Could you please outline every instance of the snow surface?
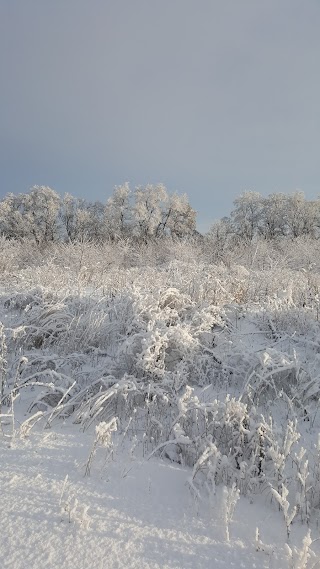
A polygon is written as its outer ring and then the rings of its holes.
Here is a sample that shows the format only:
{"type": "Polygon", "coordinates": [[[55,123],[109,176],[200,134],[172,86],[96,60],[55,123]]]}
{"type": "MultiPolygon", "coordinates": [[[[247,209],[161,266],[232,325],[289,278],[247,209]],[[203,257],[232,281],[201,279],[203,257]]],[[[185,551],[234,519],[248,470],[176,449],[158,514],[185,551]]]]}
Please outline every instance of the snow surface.
{"type": "MultiPolygon", "coordinates": [[[[285,539],[284,528],[279,515],[264,497],[258,497],[254,504],[245,498],[240,498],[230,530],[231,538],[227,544],[220,516],[221,488],[212,504],[197,503],[191,494],[187,482],[190,470],[163,460],[129,458],[127,451],[119,446],[106,462],[102,448],[92,468],[90,477],[84,477],[84,468],[93,440],[93,434],[79,432],[79,426],[64,424],[48,431],[35,432],[27,439],[16,438],[12,441],[0,439],[1,528],[0,533],[0,567],[16,569],[34,569],[55,568],[59,569],[158,568],[165,569],[208,568],[287,568],[288,564],[281,545],[285,539]],[[256,550],[254,539],[256,525],[267,543],[274,544],[265,552],[256,550]]],[[[300,543],[305,533],[305,528],[297,527],[294,533],[300,543]]]]}

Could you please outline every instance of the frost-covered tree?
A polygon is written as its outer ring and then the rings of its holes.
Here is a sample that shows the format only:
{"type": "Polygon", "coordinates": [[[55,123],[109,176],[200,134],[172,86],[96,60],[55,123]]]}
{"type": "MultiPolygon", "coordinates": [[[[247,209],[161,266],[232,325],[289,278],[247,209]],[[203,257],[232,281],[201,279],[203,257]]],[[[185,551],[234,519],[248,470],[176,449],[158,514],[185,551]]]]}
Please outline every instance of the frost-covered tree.
{"type": "Polygon", "coordinates": [[[75,230],[77,210],[77,199],[70,194],[66,193],[63,198],[61,203],[61,207],[60,216],[62,225],[66,232],[67,238],[71,241],[73,241],[75,237],[75,230]]]}
{"type": "Polygon", "coordinates": [[[83,237],[83,225],[85,224],[86,212],[88,205],[86,201],[75,197],[66,192],[62,200],[60,212],[60,220],[62,228],[62,236],[73,242],[79,240],[83,237]]]}
{"type": "Polygon", "coordinates": [[[190,205],[187,196],[178,194],[168,195],[166,188],[161,184],[156,185],[150,185],[136,188],[134,195],[134,207],[133,212],[136,234],[145,241],[152,237],[161,237],[168,235],[181,238],[191,234],[195,231],[196,225],[196,213],[190,205]]]}
{"type": "Polygon", "coordinates": [[[34,186],[29,193],[16,195],[8,194],[0,204],[0,223],[1,229],[4,235],[10,238],[26,238],[34,240],[37,245],[43,245],[56,240],[58,229],[58,214],[60,206],[60,197],[55,191],[47,186],[34,186]]]}
{"type": "Polygon", "coordinates": [[[167,208],[163,213],[162,232],[165,233],[167,228],[169,229],[171,235],[181,238],[193,234],[196,228],[196,213],[189,203],[187,194],[179,195],[175,193],[169,197],[167,208]]]}
{"type": "Polygon", "coordinates": [[[26,236],[26,229],[23,217],[23,194],[15,195],[9,192],[0,203],[0,229],[2,234],[9,239],[13,238],[18,239],[26,236]]]}
{"type": "Polygon", "coordinates": [[[149,184],[144,187],[140,186],[135,189],[134,196],[134,200],[133,215],[135,228],[134,229],[137,236],[146,241],[152,237],[159,237],[163,228],[163,212],[168,202],[168,195],[166,189],[163,184],[154,185],[149,184]]]}
{"type": "Polygon", "coordinates": [[[35,241],[39,245],[54,241],[57,235],[58,225],[58,215],[60,204],[60,197],[54,190],[47,186],[34,186],[28,194],[25,194],[24,204],[25,208],[24,215],[24,221],[28,223],[31,233],[34,237],[35,241]]]}
{"type": "Polygon", "coordinates": [[[103,242],[106,236],[105,217],[105,206],[101,202],[97,201],[89,204],[87,208],[88,216],[87,223],[86,227],[87,227],[88,238],[96,242],[103,242]]]}
{"type": "Polygon", "coordinates": [[[181,238],[194,233],[196,224],[196,213],[190,205],[186,195],[168,194],[166,188],[161,184],[155,185],[139,186],[132,193],[128,184],[127,182],[121,186],[116,186],[114,192],[105,205],[98,201],[93,203],[74,197],[67,192],[62,199],[52,188],[44,186],[34,186],[28,194],[8,194],[0,203],[0,231],[5,238],[26,239],[34,240],[39,246],[54,241],[81,241],[88,240],[96,242],[113,241],[125,238],[134,238],[144,242],[168,235],[181,238]]]}
{"type": "MultiPolygon", "coordinates": [[[[228,220],[231,231],[238,240],[244,243],[250,243],[260,237],[264,239],[271,240],[286,237],[295,239],[304,236],[309,236],[312,238],[317,238],[319,234],[320,220],[320,200],[309,201],[305,199],[303,192],[298,191],[288,195],[281,193],[273,193],[266,197],[262,197],[258,192],[245,192],[238,197],[234,202],[234,208],[229,218],[223,218],[228,220]]],[[[215,230],[219,229],[216,225],[215,230]]]]}
{"type": "Polygon", "coordinates": [[[267,239],[270,240],[282,235],[286,235],[286,229],[285,218],[287,197],[281,193],[274,193],[261,200],[261,211],[260,209],[261,218],[259,225],[260,234],[267,239]]]}
{"type": "Polygon", "coordinates": [[[294,238],[304,235],[311,235],[314,233],[317,215],[318,211],[315,202],[310,202],[306,200],[303,192],[299,191],[287,196],[286,205],[286,215],[285,217],[288,230],[288,234],[294,238]]]}
{"type": "Polygon", "coordinates": [[[132,216],[130,202],[131,191],[128,182],[120,186],[116,186],[114,190],[113,195],[109,198],[105,207],[105,234],[112,239],[118,239],[126,236],[132,223],[132,216]]]}
{"type": "Polygon", "coordinates": [[[235,233],[245,240],[250,241],[258,234],[261,219],[262,201],[262,197],[259,193],[251,191],[246,191],[237,198],[234,202],[235,207],[231,214],[235,233]]]}
{"type": "Polygon", "coordinates": [[[100,242],[104,240],[105,236],[105,232],[104,205],[100,202],[90,203],[83,199],[76,198],[66,193],[61,203],[60,214],[60,221],[62,228],[61,234],[63,238],[73,242],[78,241],[91,241],[100,242]]]}
{"type": "Polygon", "coordinates": [[[225,259],[227,252],[230,248],[230,245],[234,244],[234,234],[232,224],[230,218],[225,217],[220,220],[215,221],[211,227],[205,237],[205,245],[209,258],[215,261],[221,260],[225,259]]]}

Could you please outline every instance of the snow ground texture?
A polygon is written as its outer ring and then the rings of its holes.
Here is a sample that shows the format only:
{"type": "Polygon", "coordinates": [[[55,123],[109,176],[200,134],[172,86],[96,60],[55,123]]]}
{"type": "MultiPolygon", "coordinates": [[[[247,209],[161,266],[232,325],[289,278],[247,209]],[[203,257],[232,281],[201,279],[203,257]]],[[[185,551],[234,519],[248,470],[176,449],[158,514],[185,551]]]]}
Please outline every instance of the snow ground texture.
{"type": "MultiPolygon", "coordinates": [[[[10,443],[1,438],[0,445],[1,528],[0,533],[0,567],[16,569],[103,569],[142,568],[155,569],[268,568],[273,567],[279,569],[289,567],[281,545],[285,538],[280,516],[265,504],[249,502],[246,498],[240,498],[230,530],[230,543],[226,541],[219,513],[219,491],[214,504],[196,504],[186,483],[190,473],[188,469],[159,459],[129,459],[127,453],[116,451],[113,460],[104,461],[102,454],[92,469],[90,477],[83,477],[84,467],[92,442],[92,434],[80,433],[76,426],[63,425],[44,433],[35,433],[28,439],[15,439],[10,443]],[[254,537],[257,524],[266,540],[274,544],[269,552],[256,551],[254,537]]],[[[305,528],[299,528],[295,531],[299,542],[305,533],[305,528]]]]}

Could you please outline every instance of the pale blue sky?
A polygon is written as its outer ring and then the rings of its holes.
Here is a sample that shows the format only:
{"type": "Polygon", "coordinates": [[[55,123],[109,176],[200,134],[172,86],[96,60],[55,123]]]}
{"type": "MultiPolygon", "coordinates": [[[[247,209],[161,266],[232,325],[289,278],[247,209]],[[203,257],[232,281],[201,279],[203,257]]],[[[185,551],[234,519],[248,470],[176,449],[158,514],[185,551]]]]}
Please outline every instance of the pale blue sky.
{"type": "Polygon", "coordinates": [[[186,192],[198,213],[199,227],[204,230],[212,220],[230,212],[234,198],[244,190],[252,189],[264,193],[302,189],[309,198],[319,195],[320,165],[320,0],[0,0],[0,194],[26,191],[34,184],[47,184],[61,193],[68,191],[77,196],[105,201],[115,186],[128,180],[132,185],[163,182],[170,191],[186,192]]]}

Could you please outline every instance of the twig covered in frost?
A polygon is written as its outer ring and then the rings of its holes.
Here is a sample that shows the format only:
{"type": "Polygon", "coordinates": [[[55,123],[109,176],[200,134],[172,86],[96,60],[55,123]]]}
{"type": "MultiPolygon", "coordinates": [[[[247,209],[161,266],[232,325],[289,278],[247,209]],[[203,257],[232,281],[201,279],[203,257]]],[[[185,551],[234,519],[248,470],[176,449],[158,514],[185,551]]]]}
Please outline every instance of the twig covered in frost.
{"type": "Polygon", "coordinates": [[[286,528],[287,538],[289,542],[290,537],[291,527],[293,521],[297,513],[297,506],[295,505],[289,513],[290,504],[287,499],[289,491],[283,483],[281,489],[281,495],[275,488],[271,488],[272,493],[276,499],[278,503],[283,514],[284,519],[286,528]]]}
{"type": "Polygon", "coordinates": [[[221,503],[221,516],[223,524],[224,524],[225,534],[227,542],[231,541],[230,540],[230,524],[233,518],[234,513],[236,505],[240,497],[240,491],[236,487],[234,482],[231,488],[224,486],[222,490],[221,503]]]}
{"type": "Polygon", "coordinates": [[[281,445],[278,440],[274,439],[271,447],[269,450],[269,454],[272,459],[276,471],[277,481],[277,489],[279,494],[284,480],[284,474],[285,468],[293,446],[300,438],[300,434],[297,430],[297,420],[293,421],[288,421],[284,435],[283,440],[281,445]]]}
{"type": "Polygon", "coordinates": [[[1,412],[1,402],[4,396],[4,391],[6,375],[6,371],[7,361],[6,362],[7,352],[6,337],[4,331],[4,327],[2,323],[0,321],[0,414],[1,412]]]}
{"type": "Polygon", "coordinates": [[[53,419],[59,412],[62,408],[62,403],[76,384],[75,380],[70,387],[63,393],[55,408],[54,408],[49,416],[46,424],[45,427],[46,428],[50,427],[53,419]]]}
{"type": "Polygon", "coordinates": [[[215,444],[208,440],[208,445],[202,453],[195,464],[193,468],[192,475],[188,479],[189,484],[192,489],[197,495],[200,498],[199,492],[195,486],[194,481],[199,471],[206,467],[207,470],[207,479],[208,489],[213,495],[215,492],[215,486],[216,482],[215,480],[218,463],[221,458],[221,454],[217,448],[215,444]]]}
{"type": "Polygon", "coordinates": [[[68,481],[68,476],[67,474],[64,480],[61,492],[59,501],[59,505],[61,505],[62,500],[68,481]]]}
{"type": "Polygon", "coordinates": [[[290,547],[287,543],[285,546],[285,550],[287,554],[287,558],[290,564],[290,569],[306,569],[310,566],[310,569],[316,569],[320,567],[320,562],[317,558],[314,552],[312,551],[311,546],[316,540],[312,540],[311,535],[311,530],[309,529],[302,542],[302,546],[300,550],[296,547],[290,547]],[[315,562],[309,565],[309,560],[315,560],[315,562]]]}
{"type": "Polygon", "coordinates": [[[22,437],[27,437],[32,429],[36,424],[38,422],[43,418],[44,414],[42,411],[39,411],[24,421],[20,426],[19,431],[19,435],[22,437]]]}
{"type": "Polygon", "coordinates": [[[310,518],[310,506],[309,493],[312,488],[312,484],[309,484],[310,473],[309,472],[309,461],[305,458],[306,450],[302,446],[297,454],[296,452],[294,456],[294,461],[296,465],[297,469],[296,475],[297,483],[296,502],[298,511],[301,517],[301,521],[309,524],[310,518]]]}
{"type": "Polygon", "coordinates": [[[108,423],[104,422],[100,422],[95,428],[96,436],[89,455],[87,462],[85,466],[85,476],[89,476],[90,474],[92,463],[97,450],[98,446],[102,446],[109,450],[111,449],[112,445],[112,433],[117,430],[117,418],[113,418],[108,423]]]}

